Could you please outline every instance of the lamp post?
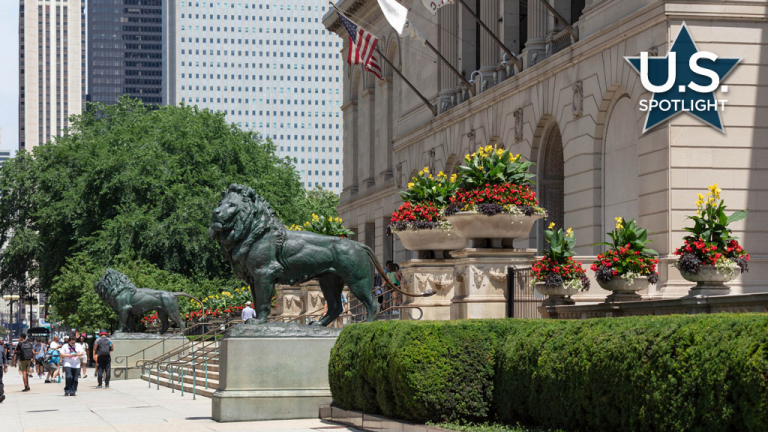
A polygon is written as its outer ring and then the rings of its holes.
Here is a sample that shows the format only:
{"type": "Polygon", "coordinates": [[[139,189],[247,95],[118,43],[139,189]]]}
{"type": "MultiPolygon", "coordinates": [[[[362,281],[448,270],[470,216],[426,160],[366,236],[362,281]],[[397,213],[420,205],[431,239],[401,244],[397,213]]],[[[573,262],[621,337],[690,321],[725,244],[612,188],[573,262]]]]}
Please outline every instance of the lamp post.
{"type": "Polygon", "coordinates": [[[14,335],[13,330],[13,303],[19,301],[19,295],[3,295],[4,300],[9,302],[10,311],[9,316],[10,314],[10,337],[12,340],[14,335]]]}

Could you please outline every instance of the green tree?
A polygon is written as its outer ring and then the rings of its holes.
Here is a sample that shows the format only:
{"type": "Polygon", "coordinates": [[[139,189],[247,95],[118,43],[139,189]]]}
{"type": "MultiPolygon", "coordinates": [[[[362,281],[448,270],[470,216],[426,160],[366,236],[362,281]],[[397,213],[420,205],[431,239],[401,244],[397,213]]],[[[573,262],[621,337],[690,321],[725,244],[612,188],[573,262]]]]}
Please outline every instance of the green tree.
{"type": "Polygon", "coordinates": [[[308,215],[315,214],[319,216],[332,217],[338,217],[337,209],[339,202],[339,196],[332,192],[321,188],[318,186],[313,189],[307,191],[306,194],[307,207],[308,215]]]}
{"type": "MultiPolygon", "coordinates": [[[[90,104],[82,115],[71,117],[69,130],[53,142],[35,148],[33,156],[23,152],[5,164],[0,173],[0,239],[9,243],[0,261],[0,287],[5,290],[27,281],[37,281],[41,290],[51,294],[50,301],[59,317],[73,310],[73,301],[81,302],[85,284],[78,285],[81,290],[53,288],[56,283],[64,284],[68,277],[88,274],[91,279],[120,258],[121,262],[148,263],[160,270],[196,281],[222,281],[231,278],[231,270],[208,235],[210,213],[220,198],[220,193],[231,183],[248,184],[270,202],[278,215],[287,224],[304,222],[311,212],[296,169],[288,159],[278,157],[272,142],[226,122],[223,114],[186,106],[166,106],[151,110],[138,101],[123,97],[116,105],[90,104]],[[69,265],[67,276],[61,273],[69,265]]],[[[97,309],[89,315],[104,316],[97,309]]]]}

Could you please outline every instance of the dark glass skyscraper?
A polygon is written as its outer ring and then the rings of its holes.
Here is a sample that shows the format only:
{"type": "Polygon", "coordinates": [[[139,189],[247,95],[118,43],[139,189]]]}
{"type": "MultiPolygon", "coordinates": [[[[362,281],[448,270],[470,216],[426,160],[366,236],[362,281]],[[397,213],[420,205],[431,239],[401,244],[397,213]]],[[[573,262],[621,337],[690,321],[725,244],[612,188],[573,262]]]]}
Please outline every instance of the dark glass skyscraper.
{"type": "Polygon", "coordinates": [[[166,21],[165,4],[166,0],[88,0],[88,49],[88,97],[91,102],[115,103],[121,95],[126,94],[150,104],[165,104],[166,100],[164,88],[166,80],[164,51],[165,41],[164,21],[166,21]]]}

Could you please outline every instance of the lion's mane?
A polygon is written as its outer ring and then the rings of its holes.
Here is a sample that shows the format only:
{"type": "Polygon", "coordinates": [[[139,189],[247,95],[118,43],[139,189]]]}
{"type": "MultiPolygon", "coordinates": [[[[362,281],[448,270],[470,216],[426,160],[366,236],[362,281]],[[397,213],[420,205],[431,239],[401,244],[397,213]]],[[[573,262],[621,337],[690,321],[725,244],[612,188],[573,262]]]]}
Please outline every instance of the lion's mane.
{"type": "Polygon", "coordinates": [[[232,184],[222,195],[222,203],[226,203],[230,193],[237,193],[242,199],[242,204],[238,206],[238,211],[232,229],[217,231],[210,229],[209,234],[220,246],[221,251],[227,260],[237,263],[245,259],[255,242],[268,232],[276,233],[276,241],[280,250],[285,239],[286,229],[267,201],[256,193],[251,187],[237,184],[232,184]]]}
{"type": "Polygon", "coordinates": [[[130,280],[129,278],[121,273],[110,268],[105,271],[105,275],[96,283],[96,288],[101,297],[108,300],[114,299],[118,296],[126,291],[130,291],[131,295],[135,294],[138,289],[130,280]]]}

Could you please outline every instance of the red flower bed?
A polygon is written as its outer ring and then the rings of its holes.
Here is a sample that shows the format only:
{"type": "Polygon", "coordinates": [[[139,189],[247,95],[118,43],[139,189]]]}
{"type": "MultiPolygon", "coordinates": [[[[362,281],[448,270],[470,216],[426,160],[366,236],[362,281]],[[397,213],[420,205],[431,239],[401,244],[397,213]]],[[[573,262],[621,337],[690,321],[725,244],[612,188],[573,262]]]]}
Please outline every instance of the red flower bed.
{"type": "Polygon", "coordinates": [[[495,185],[485,184],[485,188],[480,188],[468,190],[462,188],[457,190],[454,196],[450,198],[451,203],[459,203],[464,207],[468,205],[476,205],[482,203],[493,203],[505,206],[537,206],[538,202],[536,194],[528,184],[518,185],[506,183],[501,185],[495,185]]]}
{"type": "Polygon", "coordinates": [[[548,257],[544,256],[532,266],[531,270],[536,281],[544,281],[549,274],[557,274],[564,280],[579,279],[583,276],[586,276],[586,272],[582,267],[582,263],[575,260],[571,257],[564,258],[565,263],[559,263],[548,257]]]}
{"type": "Polygon", "coordinates": [[[392,213],[391,222],[404,222],[423,221],[434,222],[439,220],[439,209],[432,203],[428,202],[420,204],[412,204],[409,202],[404,202],[397,210],[392,213]]]}
{"type": "Polygon", "coordinates": [[[713,265],[722,257],[735,260],[741,258],[747,261],[751,260],[749,254],[742,248],[737,240],[733,239],[728,243],[724,249],[718,249],[717,242],[705,242],[702,237],[697,240],[687,239],[684,240],[684,245],[674,252],[675,255],[692,254],[696,256],[703,264],[709,264],[713,265]]]}

